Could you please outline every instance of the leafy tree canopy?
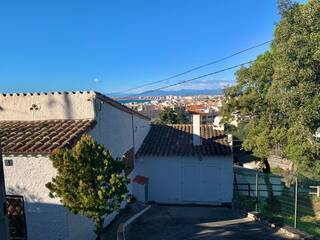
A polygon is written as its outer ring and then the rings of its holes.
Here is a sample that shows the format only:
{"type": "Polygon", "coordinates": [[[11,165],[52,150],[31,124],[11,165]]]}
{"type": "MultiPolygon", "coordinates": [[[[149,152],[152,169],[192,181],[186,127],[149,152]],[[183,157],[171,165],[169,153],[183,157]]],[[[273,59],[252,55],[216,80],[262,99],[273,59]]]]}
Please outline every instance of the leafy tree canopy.
{"type": "Polygon", "coordinates": [[[225,90],[226,99],[223,110],[224,120],[229,120],[234,117],[235,113],[242,118],[249,118],[246,137],[243,144],[244,149],[253,151],[256,156],[263,158],[273,154],[278,154],[293,161],[299,173],[311,177],[318,177],[320,173],[320,147],[319,142],[314,135],[320,124],[320,0],[311,0],[305,4],[293,4],[289,1],[280,1],[279,7],[282,18],[275,28],[274,37],[270,50],[261,55],[248,67],[243,67],[237,71],[237,82],[235,86],[230,87],[225,90]]]}
{"type": "Polygon", "coordinates": [[[181,109],[180,109],[176,111],[176,123],[181,124],[187,123],[188,119],[187,121],[187,117],[185,111],[181,109]]]}
{"type": "Polygon", "coordinates": [[[96,227],[96,232],[99,237],[103,226],[103,216],[119,210],[121,202],[127,198],[127,186],[128,180],[122,173],[124,168],[123,163],[112,158],[110,152],[105,150],[104,146],[96,142],[89,136],[83,136],[76,145],[73,150],[63,149],[59,149],[55,150],[49,155],[55,169],[57,169],[57,174],[46,186],[50,191],[49,197],[59,197],[62,204],[74,214],[80,213],[94,220],[96,227]]]}
{"type": "Polygon", "coordinates": [[[178,110],[174,110],[173,108],[165,107],[160,113],[159,118],[160,116],[160,123],[165,124],[175,124],[179,123],[180,124],[185,123],[187,122],[187,118],[185,113],[184,111],[180,109],[178,110]]]}

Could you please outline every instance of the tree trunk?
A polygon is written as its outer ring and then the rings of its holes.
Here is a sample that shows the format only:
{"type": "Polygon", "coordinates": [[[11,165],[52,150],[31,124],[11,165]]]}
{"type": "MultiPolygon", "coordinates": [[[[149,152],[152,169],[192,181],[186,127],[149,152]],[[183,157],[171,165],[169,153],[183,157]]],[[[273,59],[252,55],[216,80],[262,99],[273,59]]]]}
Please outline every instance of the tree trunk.
{"type": "Polygon", "coordinates": [[[104,218],[100,217],[98,217],[95,219],[95,223],[96,231],[95,229],[96,235],[97,235],[96,240],[100,240],[101,235],[103,227],[104,218]]]}
{"type": "Polygon", "coordinates": [[[265,185],[266,183],[266,188],[268,196],[268,201],[271,202],[272,202],[274,197],[273,192],[272,184],[270,180],[270,177],[271,169],[268,161],[267,158],[263,158],[262,160],[264,165],[263,171],[264,175],[265,185]]]}

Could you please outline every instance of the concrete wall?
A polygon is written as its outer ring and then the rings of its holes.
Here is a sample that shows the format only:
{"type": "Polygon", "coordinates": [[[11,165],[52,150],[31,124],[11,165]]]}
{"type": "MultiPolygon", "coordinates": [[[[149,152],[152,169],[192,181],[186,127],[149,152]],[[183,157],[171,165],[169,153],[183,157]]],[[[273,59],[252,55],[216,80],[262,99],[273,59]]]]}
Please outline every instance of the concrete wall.
{"type": "Polygon", "coordinates": [[[86,92],[82,93],[78,92],[61,93],[55,92],[50,93],[45,93],[11,94],[0,94],[0,120],[18,120],[22,121],[27,120],[37,120],[60,119],[94,119],[94,110],[92,98],[96,94],[93,92],[86,92]]]}
{"type": "Polygon", "coordinates": [[[56,171],[52,166],[51,162],[46,156],[42,156],[30,156],[26,157],[20,156],[5,156],[4,159],[13,159],[13,166],[4,166],[4,170],[6,189],[7,194],[12,194],[23,195],[25,200],[25,209],[27,224],[28,239],[33,240],[40,240],[45,239],[49,240],[68,239],[68,225],[66,224],[68,220],[68,210],[60,205],[59,199],[53,199],[48,196],[49,192],[44,185],[48,182],[56,175],[56,171]]]}
{"type": "MultiPolygon", "coordinates": [[[[149,156],[147,157],[142,157],[136,160],[136,174],[148,177],[149,179],[149,196],[147,200],[165,203],[184,203],[183,194],[183,183],[182,168],[187,165],[201,164],[205,170],[207,166],[213,166],[216,168],[207,168],[208,172],[202,173],[208,176],[219,175],[219,182],[223,183],[219,188],[219,202],[232,202],[233,176],[233,161],[232,156],[224,157],[225,156],[209,157],[205,157],[201,159],[196,157],[155,157],[149,156]],[[211,173],[211,169],[213,169],[211,173]]],[[[217,186],[217,182],[207,183],[212,185],[213,189],[209,194],[214,193],[215,185],[217,186]]],[[[199,181],[201,181],[201,175],[199,175],[199,181]]],[[[205,202],[206,196],[203,197],[205,202]]],[[[193,190],[197,192],[197,189],[193,190]]]]}

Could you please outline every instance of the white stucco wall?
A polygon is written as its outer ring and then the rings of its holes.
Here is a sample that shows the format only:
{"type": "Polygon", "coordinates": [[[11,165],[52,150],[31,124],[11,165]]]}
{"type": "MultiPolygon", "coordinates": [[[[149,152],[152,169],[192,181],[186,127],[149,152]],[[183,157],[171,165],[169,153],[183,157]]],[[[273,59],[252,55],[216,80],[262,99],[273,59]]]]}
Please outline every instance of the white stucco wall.
{"type": "Polygon", "coordinates": [[[51,161],[46,156],[37,156],[30,156],[26,157],[20,156],[5,156],[4,159],[13,159],[13,166],[4,166],[4,170],[6,189],[7,194],[12,194],[23,195],[25,200],[25,208],[27,225],[28,239],[33,240],[41,240],[46,239],[51,240],[64,239],[68,239],[68,225],[66,224],[68,220],[68,211],[60,204],[59,199],[53,199],[48,196],[49,192],[44,185],[48,182],[56,175],[56,172],[52,165],[51,161]]]}
{"type": "MultiPolygon", "coordinates": [[[[94,232],[94,223],[88,218],[79,214],[74,215],[61,205],[59,199],[55,198],[53,199],[48,196],[49,192],[45,185],[47,182],[51,181],[52,177],[56,176],[56,171],[53,167],[51,161],[45,156],[7,156],[3,159],[13,159],[13,166],[4,166],[4,171],[6,188],[7,194],[14,194],[24,196],[28,238],[30,240],[63,240],[67,239],[72,240],[94,240],[96,236],[94,232]]],[[[105,216],[104,226],[107,226],[113,220],[117,213],[105,216]]]]}
{"type": "MultiPolygon", "coordinates": [[[[201,160],[196,157],[161,157],[149,156],[147,157],[143,157],[136,159],[136,174],[148,177],[149,179],[149,195],[148,200],[164,203],[187,203],[190,201],[185,201],[183,197],[183,167],[186,166],[201,164],[201,168],[203,172],[199,174],[199,181],[205,181],[201,178],[205,175],[214,177],[219,175],[219,182],[222,186],[219,186],[219,196],[215,197],[214,195],[217,187],[217,182],[208,183],[208,185],[212,185],[212,191],[201,193],[200,194],[208,194],[209,197],[213,196],[216,200],[215,203],[220,202],[231,202],[233,193],[233,160],[232,156],[203,157],[201,160]]],[[[208,196],[203,195],[203,202],[207,202],[208,196]]],[[[196,187],[194,191],[198,190],[196,187]]]]}
{"type": "Polygon", "coordinates": [[[135,147],[135,153],[138,151],[148,133],[150,129],[150,125],[149,121],[146,120],[134,115],[133,117],[134,123],[134,133],[135,139],[134,137],[135,147]]]}
{"type": "Polygon", "coordinates": [[[108,104],[99,102],[96,105],[96,116],[97,124],[93,130],[90,133],[97,141],[105,145],[106,148],[111,151],[111,152],[114,157],[122,157],[130,148],[135,147],[135,151],[136,153],[148,132],[150,127],[148,121],[139,117],[123,111],[108,104]]]}
{"type": "MultiPolygon", "coordinates": [[[[104,144],[105,148],[111,151],[113,157],[117,158],[121,158],[127,151],[133,147],[134,147],[135,154],[139,149],[150,129],[149,121],[140,117],[121,110],[107,103],[96,101],[95,105],[96,111],[96,116],[97,124],[93,130],[91,130],[89,134],[100,143],[104,144]]],[[[127,186],[131,194],[132,192],[132,181],[136,174],[135,175],[135,168],[128,177],[130,180],[130,184],[127,186]]]]}
{"type": "Polygon", "coordinates": [[[65,93],[51,92],[53,93],[48,93],[6,94],[0,94],[0,120],[18,120],[23,121],[57,119],[94,119],[94,108],[92,99],[96,94],[93,92],[73,92],[65,93]],[[30,109],[35,104],[38,109],[30,109]]]}

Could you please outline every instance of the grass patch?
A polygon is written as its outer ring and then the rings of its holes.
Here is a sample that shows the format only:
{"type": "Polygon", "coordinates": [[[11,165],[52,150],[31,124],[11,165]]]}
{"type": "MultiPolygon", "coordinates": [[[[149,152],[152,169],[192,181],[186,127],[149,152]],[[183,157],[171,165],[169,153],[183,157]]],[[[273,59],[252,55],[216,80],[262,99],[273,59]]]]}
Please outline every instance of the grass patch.
{"type": "MultiPolygon", "coordinates": [[[[262,217],[280,225],[285,225],[294,226],[294,210],[293,199],[287,197],[289,196],[282,195],[282,196],[277,197],[273,203],[269,203],[265,198],[259,200],[257,207],[258,212],[260,213],[262,217]]],[[[300,208],[298,204],[298,211],[297,228],[300,230],[310,234],[317,237],[320,237],[320,227],[319,208],[318,210],[319,203],[319,199],[310,198],[307,205],[300,201],[300,208]]],[[[237,208],[248,211],[256,211],[256,199],[245,196],[236,196],[237,208]]]]}

